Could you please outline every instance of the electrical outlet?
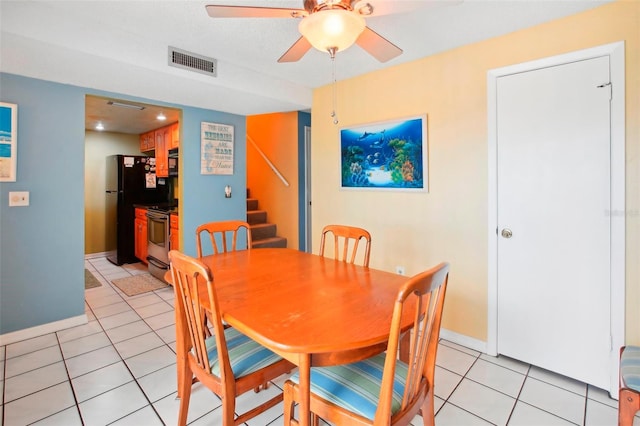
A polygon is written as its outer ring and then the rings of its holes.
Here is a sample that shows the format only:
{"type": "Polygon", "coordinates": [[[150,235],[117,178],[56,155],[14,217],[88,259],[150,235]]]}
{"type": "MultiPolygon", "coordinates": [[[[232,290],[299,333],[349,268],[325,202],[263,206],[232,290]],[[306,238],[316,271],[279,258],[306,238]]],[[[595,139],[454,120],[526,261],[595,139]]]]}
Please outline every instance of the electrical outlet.
{"type": "Polygon", "coordinates": [[[9,206],[29,206],[29,192],[19,192],[13,191],[15,192],[9,192],[9,206]]]}
{"type": "Polygon", "coordinates": [[[405,274],[405,270],[404,266],[396,266],[396,273],[400,275],[404,275],[405,274]]]}

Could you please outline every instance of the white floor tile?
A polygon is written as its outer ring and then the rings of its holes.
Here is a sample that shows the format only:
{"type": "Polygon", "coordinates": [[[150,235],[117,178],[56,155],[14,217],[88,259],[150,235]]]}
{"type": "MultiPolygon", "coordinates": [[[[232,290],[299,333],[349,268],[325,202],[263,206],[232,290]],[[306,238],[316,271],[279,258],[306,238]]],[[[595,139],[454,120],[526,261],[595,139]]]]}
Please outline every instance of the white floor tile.
{"type": "Polygon", "coordinates": [[[581,382],[555,373],[535,366],[532,366],[529,372],[529,376],[545,382],[581,395],[586,397],[587,385],[581,382]]]}
{"type": "Polygon", "coordinates": [[[484,420],[447,402],[437,414],[435,418],[435,422],[436,426],[491,426],[491,423],[484,420]]]}
{"type": "Polygon", "coordinates": [[[538,380],[534,378],[528,377],[525,382],[519,399],[522,401],[558,416],[576,424],[582,424],[584,416],[586,398],[566,390],[538,380]]]}
{"type": "Polygon", "coordinates": [[[523,374],[527,374],[530,368],[529,364],[514,359],[501,355],[496,357],[485,354],[480,355],[480,359],[508,368],[519,373],[523,374]]]}
{"type": "Polygon", "coordinates": [[[152,304],[137,308],[136,311],[142,318],[146,318],[168,312],[175,312],[172,306],[168,304],[164,301],[152,304]]]}
{"type": "Polygon", "coordinates": [[[74,406],[69,408],[38,421],[32,424],[39,426],[83,426],[81,418],[77,407],[74,406]]]}
{"type": "Polygon", "coordinates": [[[45,335],[22,341],[7,345],[6,348],[6,357],[8,359],[23,355],[43,349],[59,345],[55,333],[50,333],[45,335]]]}
{"type": "Polygon", "coordinates": [[[75,402],[69,382],[65,382],[8,403],[4,405],[4,424],[14,426],[29,424],[45,418],[68,408],[75,406],[75,402]]]}
{"type": "Polygon", "coordinates": [[[144,319],[147,324],[154,330],[162,329],[175,323],[175,313],[172,309],[171,311],[167,312],[157,315],[149,317],[144,319]]]}
{"type": "Polygon", "coordinates": [[[155,412],[149,405],[111,424],[111,426],[165,426],[155,412]]]}
{"type": "MultiPolygon", "coordinates": [[[[221,401],[214,393],[199,383],[192,386],[192,392],[188,411],[187,424],[213,411],[221,408],[221,401]]],[[[172,394],[152,404],[165,424],[169,425],[173,425],[177,424],[180,400],[176,399],[176,395],[172,394]]],[[[215,421],[210,424],[217,424],[215,421]]]]}
{"type": "Polygon", "coordinates": [[[79,404],[80,410],[84,423],[88,425],[105,425],[122,418],[148,405],[148,402],[135,382],[131,382],[120,387],[111,390],[79,404]]]}
{"type": "Polygon", "coordinates": [[[506,425],[515,404],[516,399],[484,386],[465,378],[450,397],[449,402],[459,407],[464,407],[464,409],[489,422],[498,425],[506,425]]]}
{"type": "Polygon", "coordinates": [[[104,306],[92,309],[94,314],[96,318],[101,319],[114,315],[127,312],[134,312],[133,308],[127,303],[124,300],[119,302],[104,306]]]}
{"type": "Polygon", "coordinates": [[[77,339],[83,337],[102,332],[103,330],[98,321],[92,320],[94,321],[90,321],[86,324],[70,328],[57,332],[58,340],[62,343],[77,339]]]}
{"type": "Polygon", "coordinates": [[[138,383],[147,397],[151,402],[155,402],[169,395],[177,393],[177,368],[175,364],[174,364],[151,373],[138,379],[138,383]]]}
{"type": "Polygon", "coordinates": [[[165,342],[153,332],[142,335],[114,344],[117,350],[123,359],[127,359],[131,357],[165,345],[165,342]]]}
{"type": "Polygon", "coordinates": [[[162,340],[167,344],[172,343],[176,341],[176,337],[175,324],[171,324],[173,325],[156,330],[155,331],[162,340]]]}
{"type": "Polygon", "coordinates": [[[574,424],[570,422],[545,411],[522,402],[523,401],[518,401],[508,424],[510,426],[573,426],[574,424]]]}
{"type": "Polygon", "coordinates": [[[121,302],[123,299],[119,294],[115,293],[111,293],[103,297],[92,297],[88,295],[87,300],[91,308],[94,309],[116,303],[121,302]]]}
{"type": "Polygon", "coordinates": [[[72,379],[72,385],[78,401],[82,402],[118,387],[133,381],[133,377],[123,362],[118,362],[72,379]]]}
{"type": "Polygon", "coordinates": [[[20,374],[58,362],[62,360],[62,354],[59,346],[58,345],[42,349],[22,355],[11,358],[7,358],[5,368],[5,378],[9,378],[14,376],[20,374]]]}
{"type": "Polygon", "coordinates": [[[151,332],[152,330],[142,319],[138,319],[140,320],[134,322],[117,327],[105,331],[113,343],[117,343],[138,336],[151,332]]]}
{"type": "Polygon", "coordinates": [[[122,313],[103,318],[99,320],[103,328],[107,330],[125,325],[131,323],[138,321],[142,318],[134,311],[128,311],[123,313],[122,313]]]}
{"type": "Polygon", "coordinates": [[[131,306],[136,309],[149,305],[159,303],[163,301],[159,296],[152,292],[148,293],[145,293],[138,296],[131,297],[127,299],[127,303],[131,306]]]}
{"type": "Polygon", "coordinates": [[[68,377],[64,362],[61,361],[56,363],[20,374],[7,379],[4,384],[4,401],[9,402],[25,396],[42,390],[47,388],[67,381],[68,377]]]}
{"type": "Polygon", "coordinates": [[[477,358],[475,357],[444,345],[440,345],[438,349],[436,364],[460,375],[465,375],[477,358]]]}
{"type": "Polygon", "coordinates": [[[498,391],[506,394],[512,397],[516,398],[520,392],[526,376],[517,372],[483,360],[479,359],[472,367],[466,377],[498,391]]]}
{"type": "Polygon", "coordinates": [[[117,362],[122,360],[113,346],[109,346],[76,357],[65,360],[70,377],[74,378],[117,362]]]}
{"type": "Polygon", "coordinates": [[[443,345],[460,351],[470,355],[474,357],[479,357],[481,353],[477,351],[457,344],[446,340],[441,340],[439,343],[439,347],[443,346],[443,345]]]}
{"type": "Polygon", "coordinates": [[[584,421],[584,426],[608,426],[617,424],[618,418],[618,410],[605,404],[593,401],[587,404],[585,423],[584,421]]]}
{"type": "Polygon", "coordinates": [[[127,365],[133,374],[135,378],[139,378],[155,371],[176,363],[176,357],[175,353],[165,346],[131,357],[125,360],[127,365]]]}
{"type": "Polygon", "coordinates": [[[436,366],[435,370],[434,387],[435,395],[445,400],[448,399],[451,394],[461,381],[463,376],[457,374],[443,368],[436,366]]]}
{"type": "Polygon", "coordinates": [[[618,401],[610,397],[609,392],[602,389],[597,388],[593,386],[589,385],[587,392],[587,396],[588,398],[610,406],[616,409],[618,408],[618,401]]]}
{"type": "Polygon", "coordinates": [[[112,345],[105,332],[101,332],[62,343],[61,346],[64,358],[70,358],[98,349],[112,345]]]}

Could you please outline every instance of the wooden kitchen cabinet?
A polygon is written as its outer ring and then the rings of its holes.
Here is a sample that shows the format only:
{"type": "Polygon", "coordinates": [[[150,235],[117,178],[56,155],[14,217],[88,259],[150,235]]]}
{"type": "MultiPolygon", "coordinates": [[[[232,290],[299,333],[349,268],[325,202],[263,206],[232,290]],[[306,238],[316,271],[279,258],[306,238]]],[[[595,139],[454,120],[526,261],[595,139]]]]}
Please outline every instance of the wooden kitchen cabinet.
{"type": "Polygon", "coordinates": [[[171,136],[171,140],[168,149],[170,149],[179,148],[180,130],[180,126],[178,121],[170,126],[171,136]]]}
{"type": "Polygon", "coordinates": [[[140,135],[140,151],[143,152],[150,151],[155,149],[155,132],[153,131],[149,131],[151,132],[144,133],[140,135]]]}
{"type": "Polygon", "coordinates": [[[157,177],[168,177],[168,148],[171,137],[171,130],[170,125],[162,128],[155,130],[155,147],[156,169],[157,177]]]}
{"type": "Polygon", "coordinates": [[[134,227],[135,231],[134,252],[135,256],[144,263],[147,264],[147,224],[146,209],[142,208],[135,208],[135,214],[134,227]]]}
{"type": "Polygon", "coordinates": [[[176,214],[170,214],[170,250],[179,250],[179,216],[176,214]]]}

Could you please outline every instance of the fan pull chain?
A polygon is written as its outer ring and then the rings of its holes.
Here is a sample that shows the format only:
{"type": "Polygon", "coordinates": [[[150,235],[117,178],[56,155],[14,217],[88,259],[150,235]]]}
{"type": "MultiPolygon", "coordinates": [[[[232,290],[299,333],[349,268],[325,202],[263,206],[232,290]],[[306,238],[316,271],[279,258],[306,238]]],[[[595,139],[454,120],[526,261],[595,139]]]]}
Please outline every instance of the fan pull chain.
{"type": "Polygon", "coordinates": [[[331,57],[332,63],[332,109],[331,116],[333,119],[333,125],[337,125],[339,122],[336,111],[337,97],[337,90],[336,67],[335,58],[336,48],[330,48],[329,51],[331,57]]]}

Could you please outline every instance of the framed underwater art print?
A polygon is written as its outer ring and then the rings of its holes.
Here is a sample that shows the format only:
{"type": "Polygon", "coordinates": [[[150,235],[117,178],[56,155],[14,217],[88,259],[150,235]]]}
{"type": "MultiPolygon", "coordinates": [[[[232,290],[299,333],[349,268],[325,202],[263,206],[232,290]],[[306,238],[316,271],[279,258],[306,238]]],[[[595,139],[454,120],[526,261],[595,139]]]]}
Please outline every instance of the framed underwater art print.
{"type": "Polygon", "coordinates": [[[345,189],[374,189],[391,190],[428,191],[428,172],[426,115],[421,116],[368,124],[340,129],[341,159],[341,186],[345,189]]]}

